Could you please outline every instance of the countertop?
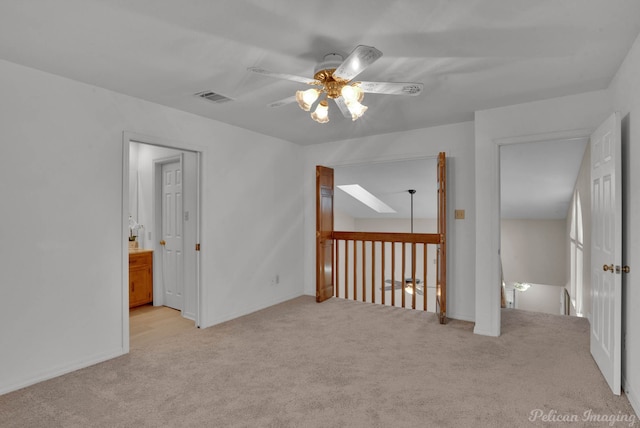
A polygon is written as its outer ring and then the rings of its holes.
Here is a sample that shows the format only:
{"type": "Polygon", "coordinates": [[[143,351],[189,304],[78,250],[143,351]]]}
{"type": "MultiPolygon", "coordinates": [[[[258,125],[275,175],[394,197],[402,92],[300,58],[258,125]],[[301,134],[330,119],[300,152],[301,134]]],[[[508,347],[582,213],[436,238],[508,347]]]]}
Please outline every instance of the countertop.
{"type": "Polygon", "coordinates": [[[136,248],[135,249],[131,248],[130,250],[129,248],[129,254],[135,254],[149,252],[153,252],[153,250],[152,249],[148,249],[136,248]]]}

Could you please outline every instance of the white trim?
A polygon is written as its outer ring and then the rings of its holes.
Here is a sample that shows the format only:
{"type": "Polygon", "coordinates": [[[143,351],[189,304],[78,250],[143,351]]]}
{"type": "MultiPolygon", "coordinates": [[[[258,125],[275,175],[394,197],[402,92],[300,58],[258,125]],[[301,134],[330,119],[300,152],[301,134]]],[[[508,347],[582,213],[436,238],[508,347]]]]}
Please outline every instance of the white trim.
{"type": "Polygon", "coordinates": [[[439,155],[426,155],[422,152],[411,155],[403,154],[400,156],[389,155],[372,158],[341,160],[335,161],[325,165],[332,168],[379,164],[384,163],[409,161],[424,160],[437,160],[439,155]]]}
{"type": "MultiPolygon", "coordinates": [[[[308,294],[296,292],[292,292],[292,293],[276,298],[265,300],[259,303],[250,306],[239,311],[234,311],[226,313],[217,313],[215,318],[211,319],[207,325],[201,327],[206,328],[219,324],[244,316],[248,315],[253,313],[270,307],[308,294]]],[[[314,293],[313,297],[315,297],[314,293]]]]}
{"type": "Polygon", "coordinates": [[[623,390],[636,414],[636,415],[640,415],[640,395],[632,388],[631,383],[627,381],[625,376],[623,374],[622,381],[622,386],[623,390]]]}
{"type": "MultiPolygon", "coordinates": [[[[196,213],[196,244],[200,246],[201,230],[201,217],[202,179],[202,169],[201,164],[202,152],[196,151],[196,213]]],[[[196,310],[195,323],[198,328],[202,325],[203,307],[204,309],[202,292],[201,277],[200,251],[196,251],[195,259],[196,271],[196,310]]]]}
{"type": "MultiPolygon", "coordinates": [[[[0,389],[0,396],[32,385],[70,373],[123,355],[129,352],[127,351],[129,350],[120,349],[108,352],[95,355],[88,358],[79,360],[50,369],[36,374],[17,383],[6,385],[0,389]]],[[[127,348],[129,346],[127,341],[127,348]]]]}
{"type": "MultiPolygon", "coordinates": [[[[484,168],[491,168],[492,179],[491,190],[489,197],[491,205],[490,229],[491,233],[489,247],[491,275],[491,283],[500,284],[500,278],[500,223],[501,219],[500,210],[500,147],[513,144],[542,142],[560,140],[580,139],[589,138],[593,130],[592,128],[588,128],[563,131],[534,134],[511,137],[492,139],[491,163],[484,168]]],[[[491,287],[487,297],[484,288],[479,283],[476,287],[476,313],[479,305],[484,305],[488,297],[492,309],[489,324],[480,328],[476,325],[473,333],[491,336],[499,336],[501,329],[501,320],[499,286],[491,287]]],[[[476,252],[479,245],[487,245],[476,241],[476,252]]],[[[487,251],[486,247],[482,250],[487,251]]]]}
{"type": "Polygon", "coordinates": [[[206,147],[182,142],[160,137],[141,134],[127,131],[123,131],[123,137],[125,141],[129,141],[152,145],[162,147],[185,151],[198,152],[206,152],[206,147]]]}
{"type": "Polygon", "coordinates": [[[512,144],[529,143],[545,142],[563,140],[568,140],[589,138],[594,129],[592,128],[585,128],[583,129],[579,129],[546,133],[527,135],[512,137],[500,138],[493,140],[498,146],[508,145],[512,144]]]}
{"type": "Polygon", "coordinates": [[[121,234],[122,238],[121,251],[121,310],[122,328],[121,335],[122,341],[121,345],[123,354],[129,353],[130,348],[129,319],[129,281],[128,258],[129,214],[129,183],[130,145],[129,139],[123,133],[122,154],[122,190],[121,213],[121,234]]]}

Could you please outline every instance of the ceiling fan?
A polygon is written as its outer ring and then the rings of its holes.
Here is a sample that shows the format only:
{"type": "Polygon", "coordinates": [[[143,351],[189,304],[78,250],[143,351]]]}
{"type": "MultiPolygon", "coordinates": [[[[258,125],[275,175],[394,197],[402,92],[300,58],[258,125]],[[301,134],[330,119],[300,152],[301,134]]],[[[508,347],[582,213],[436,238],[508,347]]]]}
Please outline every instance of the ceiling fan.
{"type": "Polygon", "coordinates": [[[269,104],[268,107],[277,107],[297,101],[300,107],[306,111],[310,111],[312,107],[316,106],[310,117],[321,124],[329,121],[328,112],[328,99],[332,99],[346,118],[350,118],[354,121],[361,117],[368,108],[361,104],[365,93],[369,93],[416,96],[423,91],[423,83],[414,83],[357,81],[353,79],[382,56],[382,52],[374,47],[359,45],[344,59],[341,55],[333,53],[326,55],[323,61],[315,67],[313,79],[289,74],[276,73],[257,67],[248,67],[249,71],[272,77],[311,85],[316,87],[302,91],[297,91],[295,95],[269,104]]]}

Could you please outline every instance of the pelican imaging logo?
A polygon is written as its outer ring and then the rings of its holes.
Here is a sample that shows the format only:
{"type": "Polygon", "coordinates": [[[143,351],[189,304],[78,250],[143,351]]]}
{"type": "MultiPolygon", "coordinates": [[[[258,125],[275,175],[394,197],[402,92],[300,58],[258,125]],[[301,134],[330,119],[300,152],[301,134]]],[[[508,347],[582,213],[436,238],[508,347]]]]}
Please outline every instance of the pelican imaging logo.
{"type": "Polygon", "coordinates": [[[591,409],[586,410],[582,414],[574,413],[561,413],[554,409],[550,410],[534,409],[529,414],[529,421],[534,422],[539,421],[547,423],[599,423],[613,427],[617,425],[622,426],[635,427],[637,419],[636,414],[624,414],[620,412],[616,414],[600,414],[595,412],[591,409]]]}

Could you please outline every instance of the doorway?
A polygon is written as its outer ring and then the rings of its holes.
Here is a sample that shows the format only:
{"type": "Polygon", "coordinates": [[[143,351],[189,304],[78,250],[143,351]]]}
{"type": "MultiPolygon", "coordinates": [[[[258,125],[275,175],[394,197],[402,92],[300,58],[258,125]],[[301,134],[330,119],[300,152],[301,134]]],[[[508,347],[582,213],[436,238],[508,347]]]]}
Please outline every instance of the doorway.
{"type": "MultiPolygon", "coordinates": [[[[200,164],[201,152],[170,142],[162,141],[156,138],[134,136],[125,134],[123,145],[123,219],[127,217],[127,225],[123,223],[124,239],[132,233],[128,225],[132,222],[137,225],[136,236],[137,246],[153,252],[153,306],[170,306],[179,310],[181,317],[193,321],[196,327],[200,325],[200,277],[199,273],[200,195],[200,164]],[[163,195],[163,189],[168,184],[162,180],[170,177],[171,196],[163,195]]],[[[123,273],[125,308],[128,308],[128,272],[125,267],[123,273]]],[[[128,311],[124,315],[128,339],[128,311]]],[[[124,253],[122,266],[127,266],[126,262],[128,250],[124,253]]]]}
{"type": "Polygon", "coordinates": [[[580,176],[586,172],[585,182],[588,187],[588,158],[584,163],[588,137],[525,142],[500,146],[500,219],[501,241],[500,252],[504,275],[504,284],[508,307],[558,315],[565,314],[567,303],[572,305],[574,315],[581,304],[581,296],[583,260],[581,254],[583,239],[582,229],[576,232],[577,225],[571,221],[575,212],[576,195],[580,193],[580,176]],[[567,251],[568,241],[575,238],[576,244],[574,252],[567,251]],[[568,294],[571,300],[565,303],[568,294]]]}

